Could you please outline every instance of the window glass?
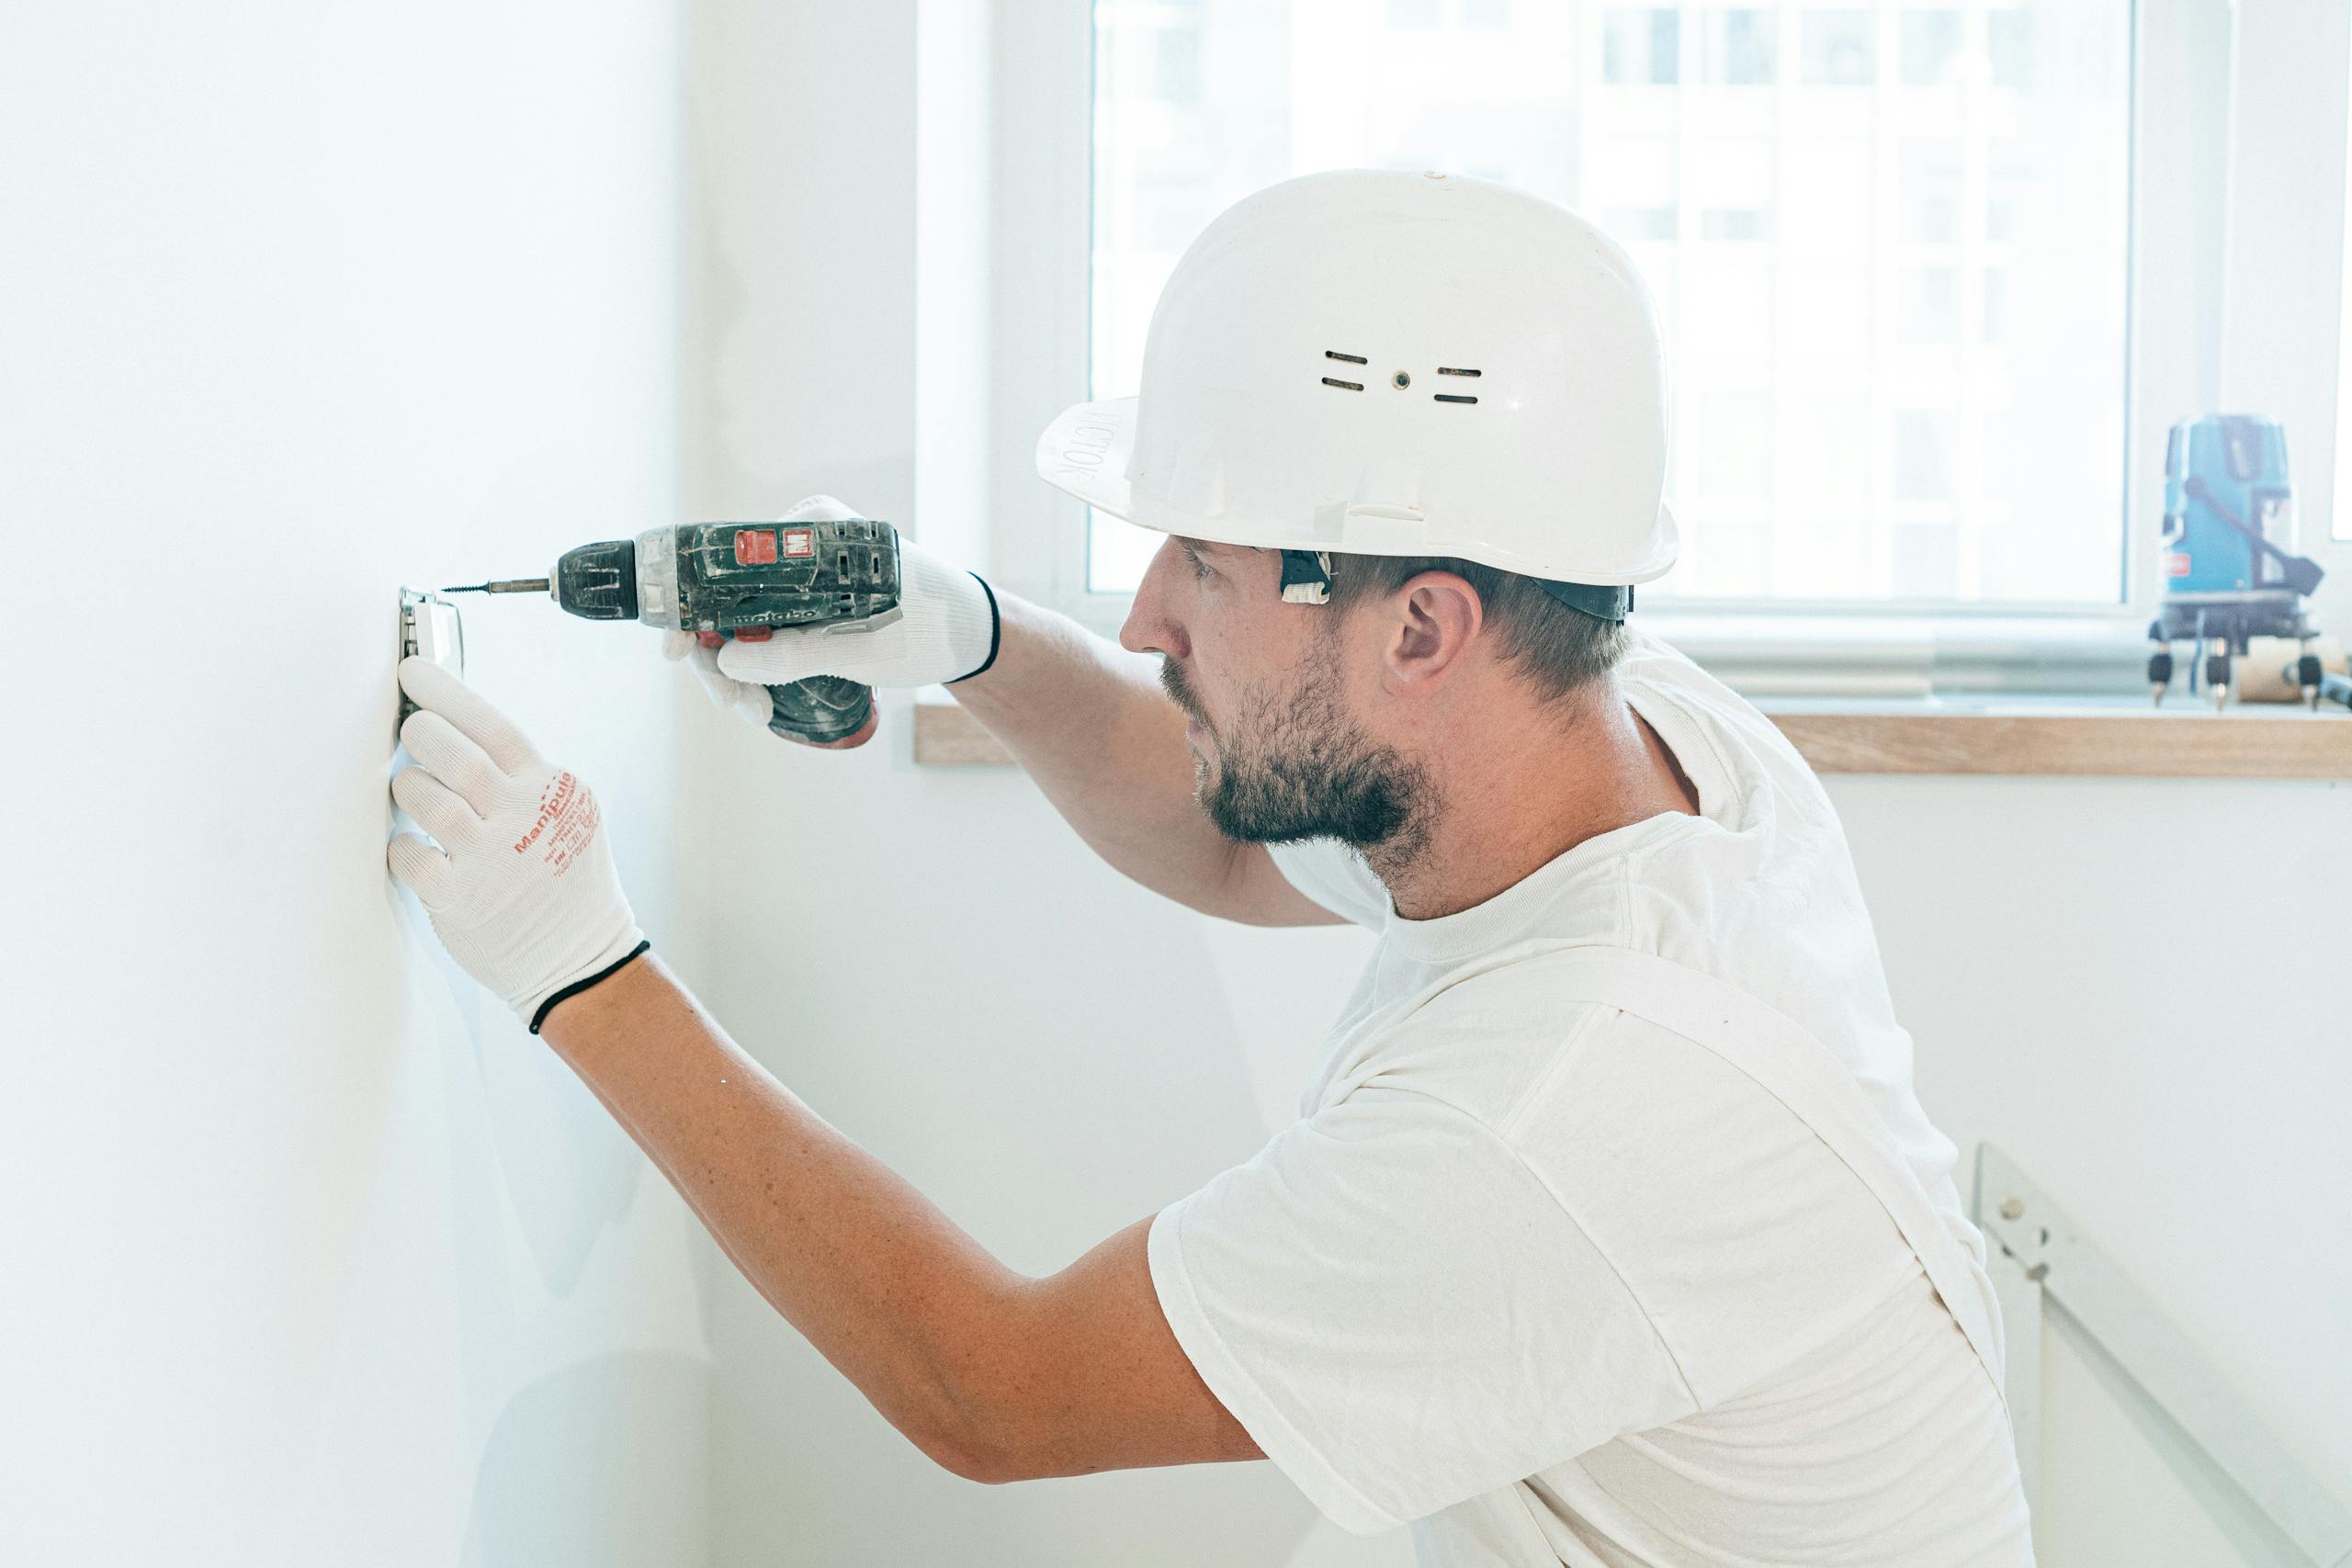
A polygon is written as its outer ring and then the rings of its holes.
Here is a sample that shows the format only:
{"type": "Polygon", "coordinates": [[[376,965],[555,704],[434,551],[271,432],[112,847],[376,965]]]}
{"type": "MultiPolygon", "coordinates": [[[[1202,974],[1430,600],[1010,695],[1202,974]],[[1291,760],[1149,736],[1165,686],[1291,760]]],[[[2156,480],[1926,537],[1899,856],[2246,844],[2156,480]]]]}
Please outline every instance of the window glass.
{"type": "Polygon", "coordinates": [[[1877,17],[1866,9],[1844,8],[1805,11],[1802,17],[1802,85],[1809,86],[1868,86],[1876,80],[1877,17]]]}
{"type": "Polygon", "coordinates": [[[1900,20],[1900,80],[1905,86],[1940,86],[1951,81],[1962,58],[1964,17],[1958,9],[1916,9],[1903,12],[1900,20]]]}
{"type": "MultiPolygon", "coordinates": [[[[1152,304],[1186,243],[1232,200],[1293,175],[1336,167],[1441,168],[1505,181],[1588,213],[1632,253],[1651,286],[1667,345],[1675,434],[1668,492],[1684,533],[1683,560],[1656,594],[1743,601],[2114,604],[2122,576],[2131,0],[1899,0],[1685,6],[1574,0],[1097,0],[1091,376],[1096,397],[1134,392],[1152,304]]],[[[1099,515],[1090,522],[1089,587],[1124,592],[1137,581],[1157,537],[1099,515]]]]}
{"type": "Polygon", "coordinates": [[[1713,85],[1759,86],[1771,85],[1775,77],[1778,14],[1772,10],[1752,7],[1702,9],[1701,83],[1713,85]]]}
{"type": "Polygon", "coordinates": [[[1601,81],[1612,85],[1672,85],[1679,80],[1679,12],[1669,6],[1611,6],[1604,10],[1601,81]]]}

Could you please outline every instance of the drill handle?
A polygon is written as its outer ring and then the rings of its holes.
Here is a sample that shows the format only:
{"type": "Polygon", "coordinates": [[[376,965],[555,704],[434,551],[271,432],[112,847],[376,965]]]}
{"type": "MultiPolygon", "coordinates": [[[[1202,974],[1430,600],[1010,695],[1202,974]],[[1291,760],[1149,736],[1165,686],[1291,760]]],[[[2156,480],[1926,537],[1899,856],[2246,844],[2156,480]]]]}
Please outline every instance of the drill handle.
{"type": "Polygon", "coordinates": [[[780,737],[816,745],[831,745],[852,739],[866,728],[873,716],[872,688],[844,677],[820,675],[793,682],[766,686],[772,705],[768,729],[780,737]]]}

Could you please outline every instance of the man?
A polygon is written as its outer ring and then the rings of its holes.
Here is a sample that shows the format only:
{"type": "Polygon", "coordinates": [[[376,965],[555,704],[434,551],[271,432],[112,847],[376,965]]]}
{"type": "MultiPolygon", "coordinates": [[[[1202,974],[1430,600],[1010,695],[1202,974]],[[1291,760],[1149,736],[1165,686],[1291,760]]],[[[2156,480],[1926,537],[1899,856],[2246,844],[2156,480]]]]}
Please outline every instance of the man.
{"type": "Polygon", "coordinates": [[[1374,958],[1329,1041],[1300,1118],[1256,1157],[1041,1280],[1008,1271],[746,1057],[650,954],[614,876],[593,796],[449,675],[411,661],[401,678],[419,704],[395,795],[442,847],[404,836],[390,853],[458,957],[541,1029],[684,1193],[749,1280],[910,1438],[956,1473],[989,1481],[1266,1456],[1340,1525],[1368,1533],[1410,1520],[1425,1563],[2030,1563],[1991,1292],[1950,1177],[1954,1151],[1921,1113],[1841,831],[1818,784],[1767,720],[1675,653],[1625,626],[1634,589],[1671,566],[1659,355],[1649,303],[1625,255],[1571,213],[1502,187],[1447,176],[1364,172],[1292,180],[1229,210],[1186,253],[1153,318],[1140,397],[1073,409],[1041,441],[1040,470],[1092,504],[1166,533],[1120,639],[1141,661],[907,545],[902,621],[858,638],[796,636],[692,654],[712,693],[764,723],[769,684],[830,671],[891,687],[943,682],[1007,745],[1087,841],[1133,879],[1208,914],[1267,925],[1354,919],[1381,932],[1374,958]]]}

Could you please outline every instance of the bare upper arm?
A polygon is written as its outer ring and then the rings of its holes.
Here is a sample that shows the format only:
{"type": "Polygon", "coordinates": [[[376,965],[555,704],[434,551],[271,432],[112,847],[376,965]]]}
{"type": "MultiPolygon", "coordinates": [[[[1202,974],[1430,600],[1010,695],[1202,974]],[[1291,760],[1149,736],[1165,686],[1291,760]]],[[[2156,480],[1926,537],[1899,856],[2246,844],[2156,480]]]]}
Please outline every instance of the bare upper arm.
{"type": "Polygon", "coordinates": [[[1166,1322],[1148,1272],[1148,1217],[1109,1237],[1058,1274],[1027,1282],[1009,1306],[986,1364],[970,1368],[957,1382],[965,1433],[945,1462],[970,1479],[997,1482],[1173,1464],[1263,1458],[1254,1440],[1203,1382],[1166,1322]]]}

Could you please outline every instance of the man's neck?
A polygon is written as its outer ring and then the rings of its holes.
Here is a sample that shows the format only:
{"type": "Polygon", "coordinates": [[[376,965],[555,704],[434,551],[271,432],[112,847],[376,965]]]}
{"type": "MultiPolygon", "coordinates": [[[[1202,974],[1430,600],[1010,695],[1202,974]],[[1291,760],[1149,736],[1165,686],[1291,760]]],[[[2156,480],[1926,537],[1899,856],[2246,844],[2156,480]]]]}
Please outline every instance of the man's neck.
{"type": "Polygon", "coordinates": [[[1485,903],[1581,841],[1664,812],[1698,813],[1696,791],[1663,743],[1624,700],[1612,681],[1578,707],[1570,721],[1532,724],[1522,733],[1498,738],[1482,736],[1475,747],[1457,746],[1426,759],[1430,783],[1423,808],[1413,822],[1385,843],[1364,850],[1366,861],[1386,886],[1398,915],[1409,919],[1432,919],[1485,903]]]}

